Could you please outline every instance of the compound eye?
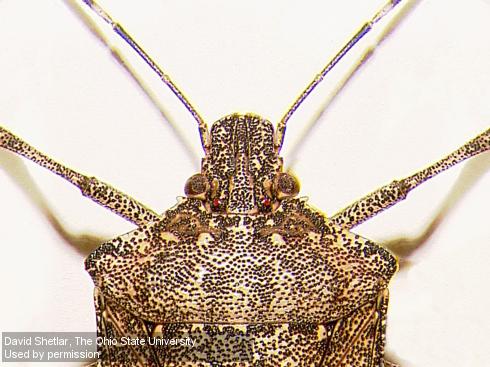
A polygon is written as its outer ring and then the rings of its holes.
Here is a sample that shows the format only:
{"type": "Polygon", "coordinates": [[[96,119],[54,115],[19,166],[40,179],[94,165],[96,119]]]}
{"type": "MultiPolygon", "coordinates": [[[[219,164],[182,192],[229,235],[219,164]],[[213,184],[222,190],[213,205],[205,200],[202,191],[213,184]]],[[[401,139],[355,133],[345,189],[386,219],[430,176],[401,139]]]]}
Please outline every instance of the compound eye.
{"type": "Polygon", "coordinates": [[[186,182],[184,190],[186,196],[203,200],[206,198],[206,194],[210,187],[209,183],[207,179],[204,175],[200,174],[195,174],[189,178],[186,182]]]}
{"type": "Polygon", "coordinates": [[[275,185],[276,197],[280,200],[284,199],[284,198],[296,196],[299,192],[300,187],[299,183],[295,177],[287,173],[279,173],[276,177],[275,181],[275,185]]]}

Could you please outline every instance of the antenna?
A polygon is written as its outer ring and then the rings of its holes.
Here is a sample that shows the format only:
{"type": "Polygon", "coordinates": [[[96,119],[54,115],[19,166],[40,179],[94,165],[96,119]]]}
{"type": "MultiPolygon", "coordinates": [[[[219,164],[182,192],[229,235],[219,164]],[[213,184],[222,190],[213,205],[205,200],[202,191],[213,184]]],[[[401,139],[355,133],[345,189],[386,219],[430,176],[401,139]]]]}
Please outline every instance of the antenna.
{"type": "Polygon", "coordinates": [[[207,125],[198,112],[197,112],[188,99],[170,78],[150,57],[138,44],[124,29],[120,24],[114,21],[108,13],[93,0],[83,0],[84,3],[96,14],[112,27],[113,31],[117,34],[139,55],[171,90],[183,104],[197,122],[202,146],[206,155],[209,151],[210,147],[209,131],[207,125]]]}
{"type": "Polygon", "coordinates": [[[275,145],[276,152],[279,153],[282,147],[287,123],[290,118],[303,102],[331,70],[350,50],[361,39],[374,27],[374,25],[398,5],[403,0],[390,0],[372,17],[370,21],[366,22],[355,34],[315,77],[297,98],[276,126],[275,145]]]}

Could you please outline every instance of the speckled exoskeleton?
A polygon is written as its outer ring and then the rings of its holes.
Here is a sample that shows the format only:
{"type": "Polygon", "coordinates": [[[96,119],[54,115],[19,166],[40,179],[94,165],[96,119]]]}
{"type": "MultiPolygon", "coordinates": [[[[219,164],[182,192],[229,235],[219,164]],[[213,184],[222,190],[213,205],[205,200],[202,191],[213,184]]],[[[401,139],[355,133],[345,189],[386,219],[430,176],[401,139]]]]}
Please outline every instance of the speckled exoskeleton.
{"type": "MultiPolygon", "coordinates": [[[[271,123],[255,115],[230,115],[213,124],[208,142],[203,138],[207,153],[200,175],[191,177],[186,187],[187,198],[163,215],[157,215],[121,193],[108,197],[115,191],[104,184],[71,172],[62,174],[73,179],[85,194],[138,225],[137,230],[103,245],[88,258],[87,267],[96,284],[99,330],[104,335],[123,335],[126,331],[149,332],[159,331],[170,336],[178,323],[185,331],[237,335],[251,335],[258,345],[255,360],[274,365],[290,363],[300,365],[381,365],[387,297],[387,284],[396,267],[394,258],[379,246],[347,231],[363,221],[388,206],[405,196],[409,189],[428,178],[423,173],[387,188],[328,219],[301,199],[295,198],[298,190],[296,180],[282,171],[282,163],[277,154],[281,144],[273,141],[274,133],[271,123]]],[[[460,160],[488,148],[488,134],[482,136],[479,141],[467,145],[453,156],[460,160]]],[[[105,355],[123,365],[137,365],[135,354],[118,354],[108,349],[105,355]]],[[[5,147],[22,154],[27,148],[6,132],[2,140],[5,147]]],[[[154,355],[144,355],[148,366],[154,355]]]]}

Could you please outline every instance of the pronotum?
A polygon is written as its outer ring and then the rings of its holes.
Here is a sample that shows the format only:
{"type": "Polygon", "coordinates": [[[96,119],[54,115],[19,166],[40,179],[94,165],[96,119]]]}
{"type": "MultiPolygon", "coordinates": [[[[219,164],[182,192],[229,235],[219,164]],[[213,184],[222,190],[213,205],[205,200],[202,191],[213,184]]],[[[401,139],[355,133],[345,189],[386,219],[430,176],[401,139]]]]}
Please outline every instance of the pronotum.
{"type": "MultiPolygon", "coordinates": [[[[487,31],[488,3],[476,0],[469,6],[432,1],[417,3],[325,112],[312,135],[302,142],[293,168],[311,202],[328,214],[386,182],[415,171],[459,146],[488,126],[488,50],[479,41],[487,31]]],[[[5,55],[1,60],[2,124],[40,149],[76,169],[100,177],[161,212],[173,204],[188,176],[196,171],[200,149],[193,123],[170,94],[157,85],[158,97],[195,149],[191,157],[144,97],[63,3],[21,5],[9,1],[2,3],[0,13],[5,55]]],[[[338,47],[382,2],[369,3],[364,10],[357,3],[315,3],[309,8],[271,4],[270,8],[249,3],[245,6],[217,4],[206,9],[164,3],[158,11],[149,3],[137,11],[128,3],[129,15],[110,2],[102,2],[167,70],[210,122],[232,111],[253,111],[276,121],[297,93],[338,47]]],[[[389,315],[388,348],[414,365],[484,365],[485,356],[486,304],[485,288],[488,233],[484,216],[488,195],[483,177],[450,212],[426,248],[413,259],[414,266],[393,281],[389,315]]],[[[11,301],[3,302],[2,330],[92,330],[94,323],[90,280],[83,271],[81,257],[65,246],[16,186],[2,175],[2,229],[4,290],[11,301]]],[[[355,230],[374,241],[422,231],[446,196],[462,168],[457,167],[411,193],[407,200],[355,230]]],[[[57,178],[29,164],[38,185],[70,230],[101,233],[105,239],[130,230],[132,226],[80,197],[78,192],[57,178]]],[[[335,80],[346,74],[345,64],[317,91],[290,123],[283,155],[288,161],[288,149],[335,87],[335,80]]],[[[358,54],[375,41],[371,40],[357,46],[358,54]]]]}

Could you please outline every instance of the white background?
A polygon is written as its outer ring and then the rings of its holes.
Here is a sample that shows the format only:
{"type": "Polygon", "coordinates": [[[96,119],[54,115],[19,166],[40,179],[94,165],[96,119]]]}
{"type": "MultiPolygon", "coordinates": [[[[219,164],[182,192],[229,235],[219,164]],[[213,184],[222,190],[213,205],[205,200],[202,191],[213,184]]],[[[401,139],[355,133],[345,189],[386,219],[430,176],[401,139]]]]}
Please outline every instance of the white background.
{"type": "MultiPolygon", "coordinates": [[[[329,106],[312,133],[297,146],[302,133],[361,54],[382,35],[393,16],[379,25],[368,40],[356,48],[357,54],[342,63],[291,120],[282,154],[302,183],[302,195],[309,196],[312,204],[330,215],[357,198],[395,178],[405,177],[448,153],[490,126],[490,50],[488,46],[490,3],[484,0],[454,1],[417,1],[376,51],[329,106]]],[[[143,75],[186,143],[181,141],[137,86],[62,1],[0,1],[0,123],[39,149],[71,167],[104,180],[160,212],[175,204],[175,197],[183,194],[184,181],[198,170],[201,151],[194,121],[171,93],[156,80],[125,46],[110,37],[143,75]]],[[[133,35],[178,84],[209,123],[231,112],[254,112],[276,123],[297,95],[350,35],[382,5],[383,1],[312,1],[307,4],[291,1],[187,1],[105,1],[100,3],[133,35]]],[[[490,236],[488,214],[490,199],[489,155],[471,172],[483,175],[446,216],[427,246],[411,259],[412,265],[392,282],[387,347],[409,366],[485,366],[490,359],[489,318],[490,236]]],[[[1,293],[0,331],[95,331],[91,281],[83,267],[83,258],[61,240],[25,193],[0,169],[1,293]]],[[[70,230],[110,238],[134,229],[131,224],[82,197],[76,189],[49,172],[27,162],[30,173],[56,214],[70,230]]],[[[420,233],[435,214],[461,173],[462,165],[422,186],[404,202],[354,230],[376,242],[420,233]]],[[[9,165],[10,155],[1,154],[0,165],[9,165]]]]}

